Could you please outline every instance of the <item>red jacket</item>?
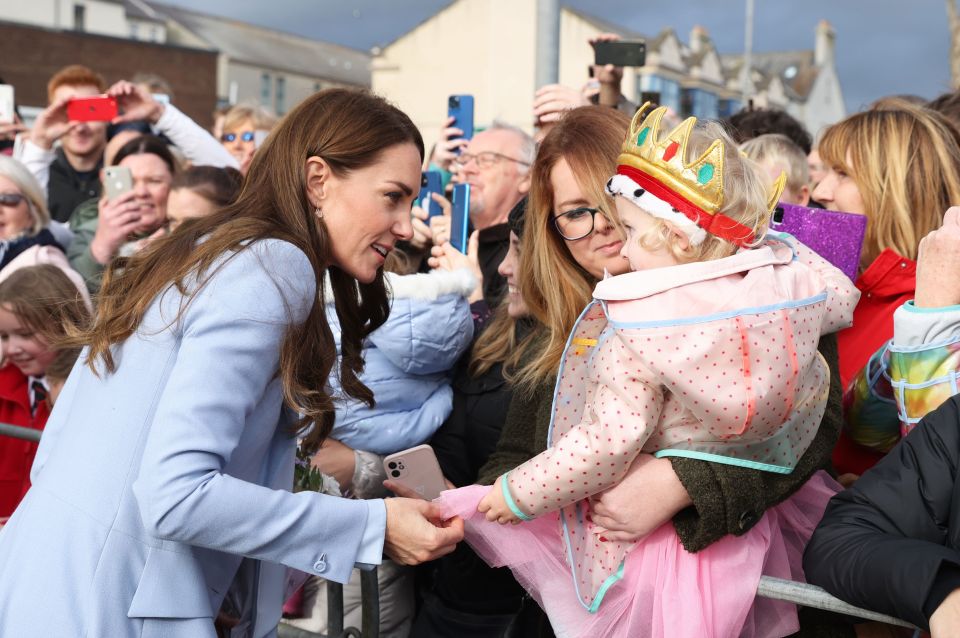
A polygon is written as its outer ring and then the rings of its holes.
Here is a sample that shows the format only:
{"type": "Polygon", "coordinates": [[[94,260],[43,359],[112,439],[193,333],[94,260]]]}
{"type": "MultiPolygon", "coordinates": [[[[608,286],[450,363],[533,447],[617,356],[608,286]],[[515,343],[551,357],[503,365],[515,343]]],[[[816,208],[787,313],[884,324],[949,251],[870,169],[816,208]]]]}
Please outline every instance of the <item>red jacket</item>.
{"type": "MultiPolygon", "coordinates": [[[[873,354],[893,337],[893,315],[896,309],[914,297],[916,281],[916,262],[902,257],[891,249],[885,249],[857,279],[856,286],[861,292],[861,298],[854,312],[853,326],[838,333],[839,364],[842,384],[845,391],[873,354]]],[[[834,451],[833,458],[834,468],[841,474],[851,472],[859,474],[873,466],[883,455],[858,445],[841,433],[840,439],[834,451]]]]}
{"type": "MultiPolygon", "coordinates": [[[[0,518],[10,516],[30,487],[29,474],[37,448],[36,443],[0,435],[0,518]]],[[[29,399],[28,380],[15,365],[8,365],[0,368],[0,422],[42,430],[49,415],[49,409],[46,401],[40,404],[35,415],[31,417],[29,399]]]]}

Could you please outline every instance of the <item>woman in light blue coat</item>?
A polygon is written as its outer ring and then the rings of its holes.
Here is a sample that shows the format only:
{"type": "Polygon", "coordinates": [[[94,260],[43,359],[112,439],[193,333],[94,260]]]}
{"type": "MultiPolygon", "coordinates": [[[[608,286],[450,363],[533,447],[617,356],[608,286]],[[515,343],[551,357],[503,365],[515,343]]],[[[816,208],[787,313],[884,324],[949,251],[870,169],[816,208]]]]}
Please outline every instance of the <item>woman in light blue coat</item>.
{"type": "Polygon", "coordinates": [[[95,324],[75,341],[86,346],[51,415],[31,476],[33,486],[0,535],[0,637],[49,636],[209,638],[216,635],[214,621],[229,590],[234,637],[274,636],[284,594],[285,565],[343,582],[355,563],[378,564],[383,553],[408,565],[449,552],[463,534],[459,520],[439,528],[435,506],[412,500],[348,501],[311,493],[291,493],[296,432],[315,424],[309,436],[318,444],[333,426],[333,405],[326,386],[337,353],[324,311],[324,272],[328,273],[342,322],[344,352],[340,373],[344,393],[365,401],[374,397],[357,378],[362,340],[386,320],[388,305],[380,268],[396,241],[411,234],[409,211],[418,190],[423,149],[419,134],[404,113],[366,92],[336,89],[314,94],[291,112],[257,154],[238,202],[212,216],[190,221],[137,256],[115,262],[105,279],[95,324]]]}

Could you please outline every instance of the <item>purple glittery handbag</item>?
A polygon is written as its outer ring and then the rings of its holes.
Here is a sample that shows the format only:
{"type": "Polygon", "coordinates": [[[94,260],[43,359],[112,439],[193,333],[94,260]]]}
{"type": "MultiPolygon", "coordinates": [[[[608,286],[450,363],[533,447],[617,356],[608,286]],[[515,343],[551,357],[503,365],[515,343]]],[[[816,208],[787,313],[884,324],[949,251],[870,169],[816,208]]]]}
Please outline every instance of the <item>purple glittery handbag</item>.
{"type": "Polygon", "coordinates": [[[780,203],[770,223],[771,230],[790,234],[842,271],[852,280],[856,280],[867,220],[866,216],[849,213],[805,207],[790,204],[780,203]]]}

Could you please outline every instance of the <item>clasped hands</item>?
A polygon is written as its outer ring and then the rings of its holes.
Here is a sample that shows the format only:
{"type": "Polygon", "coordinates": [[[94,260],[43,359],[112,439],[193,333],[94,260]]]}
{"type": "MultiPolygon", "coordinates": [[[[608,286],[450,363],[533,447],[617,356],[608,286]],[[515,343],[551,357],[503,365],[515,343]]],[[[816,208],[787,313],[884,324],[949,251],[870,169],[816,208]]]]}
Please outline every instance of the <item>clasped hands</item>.
{"type": "MultiPolygon", "coordinates": [[[[693,504],[667,458],[658,459],[649,454],[639,454],[620,483],[589,498],[591,531],[603,541],[634,541],[643,538],[673,518],[679,511],[693,504]]],[[[518,524],[521,520],[511,509],[504,498],[502,482],[505,477],[500,477],[478,505],[478,512],[483,513],[488,521],[504,524],[518,524]]]]}

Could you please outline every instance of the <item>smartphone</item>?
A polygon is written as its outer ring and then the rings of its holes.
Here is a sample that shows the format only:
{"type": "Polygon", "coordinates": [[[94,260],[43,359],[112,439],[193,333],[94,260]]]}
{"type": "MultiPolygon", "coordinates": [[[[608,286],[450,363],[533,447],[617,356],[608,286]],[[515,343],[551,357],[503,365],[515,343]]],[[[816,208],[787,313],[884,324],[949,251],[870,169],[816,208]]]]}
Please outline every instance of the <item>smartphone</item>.
{"type": "Polygon", "coordinates": [[[776,207],[770,222],[770,229],[777,232],[788,233],[842,271],[852,280],[856,280],[859,266],[861,250],[867,222],[866,216],[843,212],[811,208],[782,203],[776,207]]]}
{"type": "Polygon", "coordinates": [[[132,174],[129,168],[118,166],[104,167],[104,176],[103,181],[104,191],[108,199],[112,200],[123,194],[133,190],[133,183],[132,174]]]}
{"type": "Polygon", "coordinates": [[[67,104],[66,108],[68,119],[74,121],[112,121],[118,115],[118,106],[115,98],[105,95],[72,98],[67,104]]]}
{"type": "Polygon", "coordinates": [[[616,41],[604,41],[594,43],[595,65],[605,65],[609,64],[619,67],[637,67],[644,66],[646,49],[645,41],[635,41],[620,40],[616,41]]]}
{"type": "Polygon", "coordinates": [[[453,189],[452,202],[452,213],[450,235],[450,242],[454,248],[463,254],[467,253],[469,230],[470,184],[456,184],[453,189]]]}
{"type": "Polygon", "coordinates": [[[438,497],[447,488],[437,459],[431,446],[424,444],[386,456],[383,461],[387,476],[391,480],[412,489],[427,500],[432,500],[438,497]]]}
{"type": "Polygon", "coordinates": [[[14,86],[0,83],[0,124],[10,124],[14,122],[15,107],[14,94],[14,86]]]}
{"type": "Polygon", "coordinates": [[[421,179],[421,187],[419,195],[419,206],[428,212],[429,217],[433,217],[442,214],[442,207],[438,202],[434,201],[430,194],[434,193],[444,196],[442,177],[439,171],[423,171],[421,179]]]}
{"type": "Polygon", "coordinates": [[[448,99],[448,116],[454,118],[453,126],[463,131],[462,139],[472,139],[474,132],[474,97],[471,95],[451,95],[448,99]]]}

